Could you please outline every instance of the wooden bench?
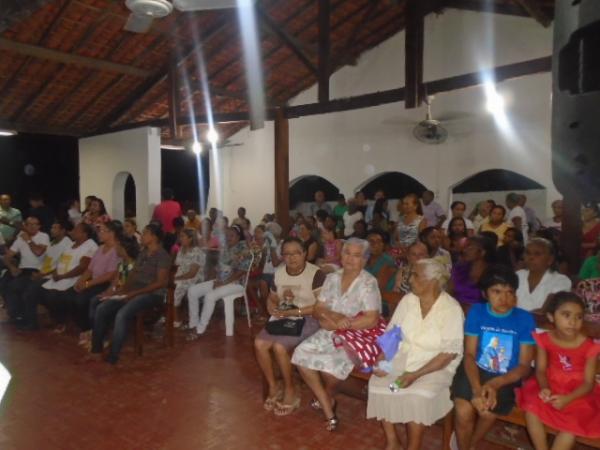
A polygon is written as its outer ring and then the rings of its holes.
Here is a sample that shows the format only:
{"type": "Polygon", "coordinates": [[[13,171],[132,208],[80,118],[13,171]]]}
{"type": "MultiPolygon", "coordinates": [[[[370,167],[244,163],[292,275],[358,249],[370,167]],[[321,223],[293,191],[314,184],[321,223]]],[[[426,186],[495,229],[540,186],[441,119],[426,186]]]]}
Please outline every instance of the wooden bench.
{"type": "MultiPolygon", "coordinates": [[[[521,409],[515,407],[509,415],[505,416],[500,416],[498,420],[523,427],[526,427],[525,414],[521,409]]],[[[451,412],[444,421],[444,435],[448,435],[451,436],[454,428],[454,418],[451,412]]],[[[600,439],[593,439],[581,437],[577,437],[576,442],[582,444],[595,448],[600,448],[600,439]]],[[[551,427],[546,427],[546,432],[555,435],[559,432],[551,427]]],[[[448,446],[443,447],[444,450],[450,450],[448,439],[448,446]]]]}
{"type": "MultiPolygon", "coordinates": [[[[367,400],[368,394],[368,381],[371,375],[355,370],[354,370],[348,378],[348,379],[341,383],[339,388],[339,392],[362,400],[367,400]]],[[[450,441],[454,428],[454,415],[452,410],[443,420],[442,450],[450,450],[450,441]]],[[[498,417],[501,421],[524,427],[526,426],[524,412],[518,408],[515,407],[509,416],[498,417]]],[[[578,437],[576,442],[595,448],[600,448],[600,439],[591,439],[582,437],[578,437]]],[[[557,430],[546,427],[548,433],[553,434],[557,434],[557,430]]]]}

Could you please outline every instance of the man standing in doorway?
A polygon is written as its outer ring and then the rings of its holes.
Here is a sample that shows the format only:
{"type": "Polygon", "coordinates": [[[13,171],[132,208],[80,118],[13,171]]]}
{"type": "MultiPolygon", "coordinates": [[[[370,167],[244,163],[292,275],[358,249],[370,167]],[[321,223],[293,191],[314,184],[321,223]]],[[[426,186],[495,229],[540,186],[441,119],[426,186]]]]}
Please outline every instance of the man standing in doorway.
{"type": "Polygon", "coordinates": [[[326,203],[325,197],[325,193],[321,190],[317,190],[314,195],[315,202],[310,205],[310,212],[311,216],[315,217],[317,210],[323,210],[327,212],[330,216],[332,213],[332,209],[330,205],[326,203]]]}
{"type": "Polygon", "coordinates": [[[422,193],[422,205],[423,215],[427,221],[427,226],[434,227],[439,227],[443,224],[446,219],[445,213],[442,207],[438,203],[434,201],[434,193],[429,190],[422,193]]]}

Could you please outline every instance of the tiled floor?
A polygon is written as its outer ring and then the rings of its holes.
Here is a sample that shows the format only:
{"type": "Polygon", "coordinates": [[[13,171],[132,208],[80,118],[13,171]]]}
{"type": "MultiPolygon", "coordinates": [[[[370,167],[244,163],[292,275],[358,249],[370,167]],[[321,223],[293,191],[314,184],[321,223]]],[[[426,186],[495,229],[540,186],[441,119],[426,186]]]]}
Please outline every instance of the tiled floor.
{"type": "MultiPolygon", "coordinates": [[[[322,417],[308,407],[309,392],[303,387],[303,406],[295,415],[279,418],[262,410],[261,395],[262,389],[259,370],[254,360],[251,335],[243,320],[237,320],[235,337],[225,338],[223,319],[217,315],[205,336],[195,342],[186,342],[179,334],[173,351],[165,349],[159,341],[147,343],[144,357],[134,356],[131,344],[126,347],[119,368],[83,362],[84,351],[77,347],[74,336],[57,336],[46,330],[33,334],[20,334],[5,324],[0,327],[0,360],[12,374],[12,380],[0,407],[0,450],[172,450],[205,449],[258,450],[377,449],[383,446],[383,436],[377,422],[365,420],[365,403],[345,396],[339,396],[340,429],[334,433],[324,431],[322,417]]],[[[433,427],[428,433],[425,449],[440,449],[441,427],[433,427]]],[[[487,443],[480,448],[490,450],[506,448],[487,443]]]]}

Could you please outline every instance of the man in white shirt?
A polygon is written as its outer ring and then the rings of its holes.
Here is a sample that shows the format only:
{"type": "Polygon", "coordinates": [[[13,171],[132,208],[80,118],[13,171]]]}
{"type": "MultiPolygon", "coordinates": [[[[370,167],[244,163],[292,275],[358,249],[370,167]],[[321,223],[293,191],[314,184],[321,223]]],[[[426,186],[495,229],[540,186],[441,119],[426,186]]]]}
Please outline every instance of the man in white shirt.
{"type": "Polygon", "coordinates": [[[32,275],[36,273],[40,270],[45,253],[49,243],[49,238],[47,234],[40,232],[40,222],[38,218],[34,217],[28,217],[23,224],[23,230],[19,233],[17,238],[4,256],[4,262],[9,272],[7,282],[3,294],[6,302],[7,312],[12,323],[17,323],[22,318],[21,314],[22,310],[19,304],[20,298],[26,287],[30,281],[32,275]],[[15,260],[16,255],[20,257],[18,265],[15,260]]]}
{"type": "Polygon", "coordinates": [[[468,236],[472,236],[474,233],[474,226],[473,222],[464,216],[466,209],[466,204],[461,201],[454,201],[451,205],[451,217],[445,220],[442,225],[442,230],[446,235],[448,232],[448,228],[450,221],[454,218],[462,218],[465,222],[468,236]]]}
{"type": "Polygon", "coordinates": [[[522,231],[524,242],[526,244],[528,240],[528,230],[529,230],[526,213],[523,208],[519,206],[519,202],[521,199],[519,195],[515,193],[509,193],[506,197],[506,205],[509,210],[507,221],[511,226],[522,231]]]}
{"type": "Polygon", "coordinates": [[[69,222],[63,222],[57,221],[52,226],[50,232],[52,240],[47,250],[41,267],[39,272],[33,274],[23,293],[19,303],[22,307],[22,320],[16,325],[23,330],[37,330],[38,328],[36,311],[41,287],[51,276],[56,269],[61,256],[65,252],[73,246],[73,242],[67,234],[72,231],[73,225],[69,222]]]}
{"type": "Polygon", "coordinates": [[[422,205],[423,215],[427,222],[427,227],[438,227],[446,221],[446,215],[443,209],[438,203],[434,201],[434,193],[428,190],[422,193],[422,205]]]}

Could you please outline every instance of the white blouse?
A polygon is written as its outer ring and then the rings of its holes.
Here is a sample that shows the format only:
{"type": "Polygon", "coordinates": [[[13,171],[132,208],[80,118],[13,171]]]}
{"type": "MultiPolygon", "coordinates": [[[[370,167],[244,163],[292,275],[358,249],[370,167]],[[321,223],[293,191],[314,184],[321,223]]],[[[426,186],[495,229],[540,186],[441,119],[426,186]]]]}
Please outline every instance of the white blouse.
{"type": "Polygon", "coordinates": [[[530,292],[528,280],[529,270],[523,269],[516,272],[519,280],[519,286],[517,290],[517,306],[528,311],[541,308],[544,304],[549,294],[555,293],[561,291],[567,291],[571,290],[572,284],[570,279],[566,276],[557,272],[547,271],[546,272],[539,283],[532,292],[530,292]]]}
{"type": "Polygon", "coordinates": [[[394,358],[394,364],[401,359],[400,355],[406,355],[406,371],[413,371],[418,370],[440,353],[449,353],[457,355],[445,369],[454,372],[462,360],[464,333],[464,315],[459,303],[446,292],[442,292],[424,319],[422,316],[419,297],[412,293],[406,294],[398,305],[390,321],[388,329],[399,324],[403,334],[403,339],[398,352],[394,358]]]}

